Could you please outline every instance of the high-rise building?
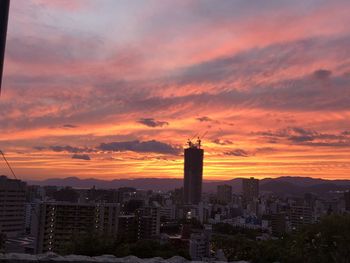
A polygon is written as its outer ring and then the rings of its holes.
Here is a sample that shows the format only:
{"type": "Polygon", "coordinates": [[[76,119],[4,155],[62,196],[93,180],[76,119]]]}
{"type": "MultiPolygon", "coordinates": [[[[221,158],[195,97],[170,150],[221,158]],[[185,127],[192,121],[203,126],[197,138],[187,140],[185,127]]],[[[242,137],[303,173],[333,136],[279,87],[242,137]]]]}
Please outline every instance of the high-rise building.
{"type": "Polygon", "coordinates": [[[242,182],[243,196],[243,200],[246,202],[250,202],[259,197],[259,180],[252,177],[248,179],[243,179],[242,182]]]}
{"type": "Polygon", "coordinates": [[[217,188],[217,200],[222,203],[230,203],[232,200],[232,186],[226,184],[224,185],[218,185],[217,188]]]}
{"type": "Polygon", "coordinates": [[[195,144],[189,141],[189,147],[184,150],[184,200],[185,204],[197,204],[201,201],[202,187],[203,169],[203,165],[204,151],[200,147],[200,140],[197,141],[199,142],[195,144]]]}
{"type": "Polygon", "coordinates": [[[14,237],[20,234],[24,233],[25,211],[25,197],[26,183],[19,180],[10,179],[5,176],[0,176],[0,232],[5,234],[9,237],[14,237]]]}
{"type": "Polygon", "coordinates": [[[59,253],[63,251],[71,240],[79,235],[88,233],[93,231],[110,235],[117,235],[119,208],[119,204],[97,203],[87,203],[83,204],[66,202],[42,202],[37,204],[35,215],[36,215],[33,219],[33,228],[35,236],[35,253],[52,252],[59,253]]]}

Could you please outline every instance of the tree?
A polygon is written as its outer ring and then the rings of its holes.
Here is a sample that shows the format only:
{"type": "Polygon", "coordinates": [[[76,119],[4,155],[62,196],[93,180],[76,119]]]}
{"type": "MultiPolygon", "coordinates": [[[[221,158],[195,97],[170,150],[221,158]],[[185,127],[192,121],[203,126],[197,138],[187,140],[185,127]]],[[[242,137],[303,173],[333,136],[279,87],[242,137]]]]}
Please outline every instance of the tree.
{"type": "Polygon", "coordinates": [[[64,254],[74,254],[90,256],[97,256],[105,254],[112,254],[117,246],[116,241],[113,237],[107,236],[97,232],[87,232],[87,233],[76,236],[72,241],[67,244],[64,254]]]}
{"type": "Polygon", "coordinates": [[[251,260],[253,253],[256,249],[256,241],[248,239],[247,237],[242,234],[232,235],[234,236],[222,235],[214,235],[212,240],[213,250],[222,249],[225,255],[229,261],[244,260],[251,260]]]}
{"type": "Polygon", "coordinates": [[[214,227],[219,232],[227,231],[227,234],[216,234],[213,239],[214,249],[222,248],[229,260],[247,260],[253,262],[263,263],[272,262],[281,262],[290,263],[294,262],[315,263],[324,263],[333,262],[346,263],[350,262],[350,215],[332,215],[324,218],[318,223],[306,226],[298,232],[288,235],[276,240],[256,241],[250,237],[251,233],[240,232],[236,234],[236,229],[232,232],[227,225],[222,225],[214,227]]]}
{"type": "Polygon", "coordinates": [[[75,238],[69,243],[68,243],[64,254],[74,254],[90,256],[97,256],[105,254],[112,254],[118,257],[124,257],[129,255],[133,255],[142,258],[160,257],[167,258],[178,255],[189,259],[188,249],[180,248],[174,246],[170,244],[162,244],[158,241],[154,240],[141,240],[131,243],[120,241],[114,237],[102,235],[101,233],[95,232],[88,232],[88,233],[80,235],[75,238]]]}

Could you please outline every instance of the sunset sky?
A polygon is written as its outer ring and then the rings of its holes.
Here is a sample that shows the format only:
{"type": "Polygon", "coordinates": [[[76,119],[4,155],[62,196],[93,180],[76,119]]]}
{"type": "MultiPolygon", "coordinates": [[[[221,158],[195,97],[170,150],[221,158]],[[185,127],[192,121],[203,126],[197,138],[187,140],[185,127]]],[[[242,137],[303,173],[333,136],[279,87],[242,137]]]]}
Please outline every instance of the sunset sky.
{"type": "MultiPolygon", "coordinates": [[[[126,0],[12,0],[10,13],[3,85],[0,101],[0,149],[4,151],[20,179],[41,179],[71,176],[106,179],[146,177],[183,177],[183,149],[188,138],[204,135],[203,148],[205,152],[204,179],[228,179],[252,176],[259,178],[291,175],[343,179],[350,179],[350,1],[346,0],[257,0],[253,1],[239,0],[216,1],[212,0],[185,1],[163,0],[134,1],[126,0]]],[[[0,174],[9,174],[4,162],[0,162],[0,174]]]]}

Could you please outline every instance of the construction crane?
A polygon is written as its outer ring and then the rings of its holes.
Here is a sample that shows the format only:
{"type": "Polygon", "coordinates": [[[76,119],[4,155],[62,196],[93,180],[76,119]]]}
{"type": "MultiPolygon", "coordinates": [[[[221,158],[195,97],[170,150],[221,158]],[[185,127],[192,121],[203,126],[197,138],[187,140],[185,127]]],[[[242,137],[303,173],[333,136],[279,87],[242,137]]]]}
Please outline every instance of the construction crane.
{"type": "Polygon", "coordinates": [[[9,8],[10,4],[10,0],[0,0],[0,95],[1,93],[2,80],[3,72],[4,60],[6,41],[7,30],[8,20],[9,8]]]}
{"type": "Polygon", "coordinates": [[[197,144],[199,148],[201,147],[201,143],[203,139],[208,132],[208,129],[207,132],[206,130],[202,136],[198,136],[197,140],[197,144]]]}

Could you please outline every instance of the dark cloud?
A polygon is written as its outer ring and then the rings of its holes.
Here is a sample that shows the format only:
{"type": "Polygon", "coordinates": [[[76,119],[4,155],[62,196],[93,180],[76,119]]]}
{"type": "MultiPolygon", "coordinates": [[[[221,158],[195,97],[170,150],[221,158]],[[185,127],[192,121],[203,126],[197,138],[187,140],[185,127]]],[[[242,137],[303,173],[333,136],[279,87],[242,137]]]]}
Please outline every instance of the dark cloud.
{"type": "Polygon", "coordinates": [[[278,142],[290,143],[298,145],[314,146],[335,147],[346,147],[350,145],[350,140],[344,132],[334,134],[322,133],[312,130],[302,128],[298,127],[286,127],[288,128],[281,129],[274,131],[267,131],[255,133],[256,134],[262,136],[269,142],[273,141],[278,142]]]}
{"type": "Polygon", "coordinates": [[[73,156],[72,154],[72,159],[89,160],[91,160],[90,156],[86,154],[74,154],[73,156]]]}
{"type": "Polygon", "coordinates": [[[88,148],[75,147],[68,145],[64,145],[66,146],[49,146],[49,150],[50,149],[55,152],[62,152],[77,153],[90,152],[93,150],[88,148]]]}
{"type": "Polygon", "coordinates": [[[65,128],[77,128],[78,126],[70,124],[66,124],[62,126],[65,128]]]}
{"type": "Polygon", "coordinates": [[[47,147],[39,146],[34,146],[36,147],[32,147],[36,150],[41,151],[45,149],[47,147]]]}
{"type": "Polygon", "coordinates": [[[202,116],[204,117],[199,117],[195,119],[199,121],[202,122],[209,122],[214,121],[212,119],[206,116],[202,116]]]}
{"type": "Polygon", "coordinates": [[[316,71],[313,74],[315,78],[320,79],[326,79],[330,77],[332,73],[330,70],[321,69],[316,71]]]}
{"type": "Polygon", "coordinates": [[[223,153],[226,155],[232,156],[245,157],[249,157],[249,153],[246,151],[242,149],[237,149],[227,152],[223,153]]]}
{"type": "Polygon", "coordinates": [[[136,140],[134,141],[115,142],[107,143],[103,143],[97,148],[103,151],[117,151],[115,152],[130,151],[143,153],[150,152],[154,153],[171,154],[178,154],[181,150],[177,148],[169,144],[168,144],[154,140],[146,141],[140,141],[136,140]]]}
{"type": "Polygon", "coordinates": [[[346,147],[350,147],[350,140],[337,140],[333,141],[327,140],[329,141],[325,140],[324,141],[320,140],[322,141],[311,142],[307,142],[303,143],[303,145],[315,147],[340,147],[338,148],[346,147]]]}
{"type": "Polygon", "coordinates": [[[138,123],[140,123],[146,126],[151,127],[161,127],[169,125],[169,123],[165,121],[158,121],[152,118],[142,118],[138,120],[138,123]]]}
{"type": "Polygon", "coordinates": [[[256,148],[255,151],[256,154],[261,154],[272,153],[278,151],[275,148],[271,147],[262,147],[260,148],[256,148]]]}
{"type": "Polygon", "coordinates": [[[313,141],[318,135],[318,133],[314,131],[310,130],[306,130],[302,128],[298,127],[293,127],[288,130],[285,131],[289,134],[288,139],[288,140],[292,141],[296,143],[306,142],[309,141],[313,141]]]}
{"type": "Polygon", "coordinates": [[[273,137],[291,137],[306,136],[310,136],[310,137],[317,134],[317,132],[312,130],[308,130],[303,128],[297,127],[289,127],[281,129],[280,129],[273,131],[269,130],[255,133],[256,134],[264,136],[273,137]]]}
{"type": "Polygon", "coordinates": [[[295,142],[293,143],[298,143],[310,141],[312,141],[316,138],[313,136],[302,135],[300,136],[291,136],[288,138],[289,140],[295,142]]]}

